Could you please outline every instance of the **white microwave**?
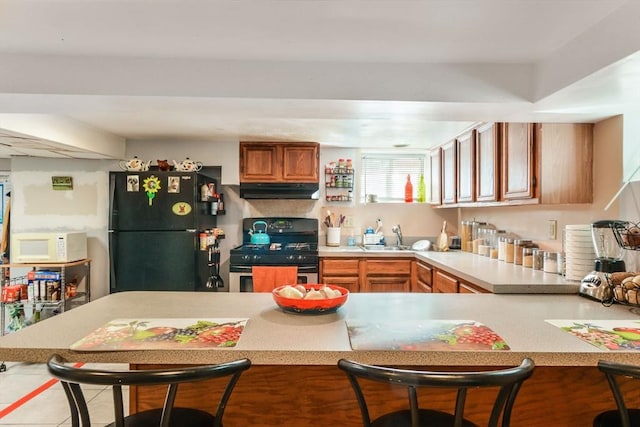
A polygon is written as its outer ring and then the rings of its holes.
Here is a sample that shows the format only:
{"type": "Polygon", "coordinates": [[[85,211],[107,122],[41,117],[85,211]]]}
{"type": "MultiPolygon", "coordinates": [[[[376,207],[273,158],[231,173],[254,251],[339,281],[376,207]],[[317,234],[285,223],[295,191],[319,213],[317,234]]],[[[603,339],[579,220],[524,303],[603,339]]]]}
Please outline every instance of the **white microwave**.
{"type": "Polygon", "coordinates": [[[87,237],[85,232],[32,232],[26,233],[18,232],[11,234],[10,257],[12,263],[59,263],[70,262],[80,260],[87,258],[87,237]]]}

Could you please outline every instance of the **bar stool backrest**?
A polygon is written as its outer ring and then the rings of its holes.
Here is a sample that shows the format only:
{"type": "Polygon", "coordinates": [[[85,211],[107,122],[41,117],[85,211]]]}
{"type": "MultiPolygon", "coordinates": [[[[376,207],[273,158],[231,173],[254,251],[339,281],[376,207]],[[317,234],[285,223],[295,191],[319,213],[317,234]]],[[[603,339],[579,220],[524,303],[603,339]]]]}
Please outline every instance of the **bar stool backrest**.
{"type": "Polygon", "coordinates": [[[196,366],[150,370],[136,370],[114,371],[75,367],[70,365],[60,356],[55,354],[47,361],[47,367],[50,374],[60,380],[65,392],[70,408],[73,427],[91,427],[88,407],[80,384],[111,386],[113,395],[115,422],[111,425],[117,427],[127,427],[147,426],[152,425],[162,427],[178,425],[221,427],[225,409],[232,392],[241,374],[251,366],[250,360],[244,359],[214,365],[196,366]],[[198,409],[174,407],[179,384],[221,377],[229,377],[227,384],[219,399],[214,416],[198,409]],[[126,416],[124,414],[122,386],[147,386],[149,385],[167,385],[167,391],[163,407],[149,410],[126,416]]]}
{"type": "Polygon", "coordinates": [[[640,425],[640,409],[636,408],[630,409],[626,406],[624,397],[618,383],[617,377],[627,377],[635,379],[640,379],[640,366],[619,363],[602,360],[598,362],[598,369],[605,374],[614,397],[617,407],[617,411],[608,411],[598,414],[594,420],[593,427],[628,427],[640,425]]]}
{"type": "Polygon", "coordinates": [[[497,370],[473,372],[453,372],[410,370],[362,364],[357,362],[341,359],[338,363],[338,367],[346,372],[356,396],[361,412],[364,427],[390,426],[399,427],[443,426],[454,427],[475,426],[475,424],[464,418],[464,412],[466,396],[468,388],[489,387],[499,388],[494,403],[488,425],[490,427],[497,427],[501,417],[503,427],[509,426],[512,409],[518,392],[523,382],[533,374],[534,362],[527,358],[522,361],[521,366],[497,370]],[[408,392],[409,409],[393,412],[371,420],[365,397],[358,379],[363,379],[405,386],[408,392]],[[417,389],[427,387],[457,389],[455,408],[453,414],[431,409],[420,408],[418,400],[417,389]]]}

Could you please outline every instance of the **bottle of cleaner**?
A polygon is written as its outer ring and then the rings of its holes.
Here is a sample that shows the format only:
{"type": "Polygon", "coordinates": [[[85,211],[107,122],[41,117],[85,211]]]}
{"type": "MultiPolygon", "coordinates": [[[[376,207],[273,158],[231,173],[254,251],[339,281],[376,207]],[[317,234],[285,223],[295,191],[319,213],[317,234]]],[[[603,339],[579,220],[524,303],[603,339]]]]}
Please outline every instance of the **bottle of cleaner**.
{"type": "Polygon", "coordinates": [[[426,202],[426,189],[424,180],[424,176],[425,175],[421,174],[419,180],[417,192],[417,202],[422,203],[426,202]]]}
{"type": "Polygon", "coordinates": [[[408,203],[412,203],[413,201],[413,186],[410,179],[410,175],[407,175],[407,181],[405,185],[405,202],[408,203]]]}

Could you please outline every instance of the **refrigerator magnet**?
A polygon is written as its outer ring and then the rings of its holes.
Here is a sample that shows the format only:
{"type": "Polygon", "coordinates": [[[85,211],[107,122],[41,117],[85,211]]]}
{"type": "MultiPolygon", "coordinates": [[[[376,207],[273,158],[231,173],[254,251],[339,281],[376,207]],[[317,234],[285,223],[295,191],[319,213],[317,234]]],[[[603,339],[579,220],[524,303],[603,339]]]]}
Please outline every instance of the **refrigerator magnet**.
{"type": "Polygon", "coordinates": [[[175,215],[184,216],[189,214],[192,210],[192,208],[190,204],[185,202],[176,202],[172,207],[172,211],[175,215]]]}
{"type": "Polygon", "coordinates": [[[180,177],[178,176],[169,176],[168,178],[168,182],[167,186],[168,190],[167,189],[168,193],[179,193],[180,191],[180,177]]]}
{"type": "Polygon", "coordinates": [[[139,190],[139,176],[137,175],[128,175],[127,178],[126,182],[127,188],[127,192],[138,192],[139,190]]]}
{"type": "Polygon", "coordinates": [[[149,206],[152,206],[153,199],[155,198],[156,194],[161,188],[159,179],[154,175],[152,175],[144,179],[143,183],[143,187],[145,191],[148,198],[149,206]]]}

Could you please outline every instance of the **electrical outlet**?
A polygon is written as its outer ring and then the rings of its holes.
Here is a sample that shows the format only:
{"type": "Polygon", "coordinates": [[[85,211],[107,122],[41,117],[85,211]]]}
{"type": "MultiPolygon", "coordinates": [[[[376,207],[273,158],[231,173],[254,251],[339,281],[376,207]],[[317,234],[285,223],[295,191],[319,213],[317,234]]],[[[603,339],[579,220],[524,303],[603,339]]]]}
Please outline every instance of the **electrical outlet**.
{"type": "Polygon", "coordinates": [[[552,240],[556,240],[557,238],[557,221],[555,220],[548,220],[547,227],[547,235],[548,239],[552,240]]]}
{"type": "Polygon", "coordinates": [[[346,215],[344,221],[343,226],[347,228],[350,228],[354,226],[353,221],[353,216],[351,215],[346,215]]]}

